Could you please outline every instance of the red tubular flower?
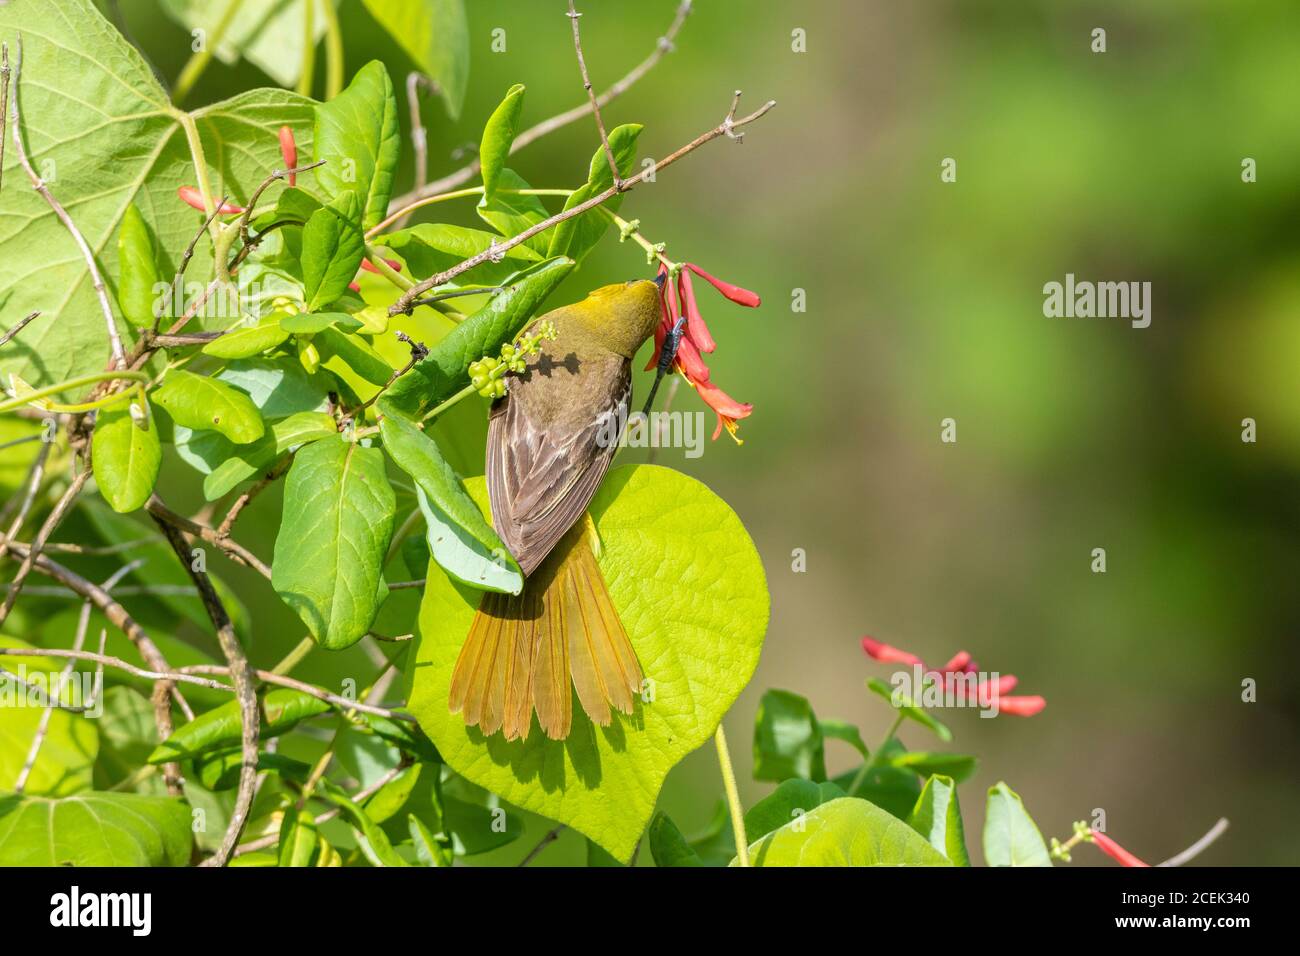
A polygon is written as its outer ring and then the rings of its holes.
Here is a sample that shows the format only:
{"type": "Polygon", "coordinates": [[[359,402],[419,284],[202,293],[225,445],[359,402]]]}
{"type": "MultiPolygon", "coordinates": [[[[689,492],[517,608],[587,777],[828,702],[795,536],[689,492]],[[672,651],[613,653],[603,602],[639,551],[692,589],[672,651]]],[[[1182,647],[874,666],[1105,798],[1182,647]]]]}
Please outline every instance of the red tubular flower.
{"type": "Polygon", "coordinates": [[[359,294],[361,291],[360,284],[354,281],[348,284],[348,288],[352,291],[359,294]]]}
{"type": "MultiPolygon", "coordinates": [[[[205,212],[205,206],[201,193],[193,186],[180,186],[177,191],[178,197],[193,208],[201,212],[205,212]]],[[[225,203],[217,211],[222,215],[235,214],[241,214],[246,211],[244,207],[229,203],[225,203]]]]}
{"type": "Polygon", "coordinates": [[[923,666],[921,659],[917,656],[888,644],[876,640],[868,636],[864,636],[861,641],[863,649],[873,659],[886,663],[896,663],[911,666],[923,666]]]}
{"type": "Polygon", "coordinates": [[[941,668],[941,672],[948,673],[963,672],[972,661],[971,655],[965,651],[959,651],[952,659],[941,668]]]}
{"type": "MultiPolygon", "coordinates": [[[[288,125],[280,127],[278,135],[281,153],[286,169],[293,169],[297,167],[297,147],[292,129],[288,125]]],[[[288,180],[290,187],[296,186],[296,173],[289,175],[288,180]]]]}
{"type": "Polygon", "coordinates": [[[1045,708],[1046,702],[1042,696],[1003,696],[997,698],[997,705],[999,712],[1016,716],[1029,717],[1038,714],[1045,708]]]}
{"type": "Polygon", "coordinates": [[[701,353],[711,353],[716,349],[716,345],[699,311],[689,273],[685,268],[677,276],[677,289],[682,312],[686,317],[686,336],[701,353]]]}
{"type": "MultiPolygon", "coordinates": [[[[368,259],[363,258],[361,261],[361,269],[365,271],[378,274],[380,270],[368,259]]],[[[384,258],[384,261],[387,266],[395,271],[400,272],[402,268],[401,262],[397,260],[384,258]]]]}
{"type": "Polygon", "coordinates": [[[755,293],[719,279],[713,276],[691,263],[683,263],[684,267],[707,281],[729,300],[746,307],[758,307],[761,303],[760,297],[755,293]]]}
{"type": "Polygon", "coordinates": [[[736,435],[739,420],[746,418],[752,413],[752,404],[738,402],[720,389],[708,382],[700,382],[696,387],[698,394],[718,415],[718,422],[712,437],[716,441],[724,426],[739,445],[744,443],[736,435]]]}
{"type": "Polygon", "coordinates": [[[1150,865],[1140,859],[1122,847],[1104,833],[1092,827],[1090,831],[1094,841],[1100,850],[1126,867],[1149,868],[1150,865]]]}

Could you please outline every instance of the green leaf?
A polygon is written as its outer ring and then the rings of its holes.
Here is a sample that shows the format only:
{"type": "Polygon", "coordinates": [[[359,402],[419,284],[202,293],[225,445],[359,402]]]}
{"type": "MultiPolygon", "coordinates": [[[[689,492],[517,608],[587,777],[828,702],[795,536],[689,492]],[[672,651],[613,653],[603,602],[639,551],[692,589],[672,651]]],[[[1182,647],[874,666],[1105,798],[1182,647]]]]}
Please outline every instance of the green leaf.
{"type": "MultiPolygon", "coordinates": [[[[484,196],[477,205],[476,210],[481,219],[490,224],[504,237],[512,237],[547,219],[549,215],[539,196],[520,194],[517,190],[531,189],[530,185],[517,173],[508,167],[503,167],[499,172],[496,192],[490,197],[484,196]]],[[[539,259],[547,253],[551,239],[545,232],[531,237],[510,251],[526,248],[538,253],[539,259]]]]}
{"type": "Polygon", "coordinates": [[[361,210],[361,197],[357,192],[346,191],[312,214],[303,229],[301,258],[307,311],[313,312],[335,301],[347,291],[357,272],[365,255],[365,241],[359,221],[361,210]]]}
{"type": "Polygon", "coordinates": [[[802,696],[783,690],[768,690],[761,699],[755,721],[754,744],[754,778],[760,780],[782,781],[792,777],[817,781],[826,780],[822,731],[808,701],[802,696]]]}
{"type": "Polygon", "coordinates": [[[148,227],[136,206],[132,203],[126,207],[119,229],[117,247],[120,274],[118,282],[117,300],[123,316],[136,328],[151,328],[155,322],[154,305],[158,297],[156,287],[162,280],[157,265],[152,237],[148,227]]]}
{"type": "Polygon", "coordinates": [[[844,721],[835,719],[819,719],[818,724],[824,739],[837,739],[849,744],[865,759],[869,756],[868,749],[861,737],[859,729],[854,725],[844,721]]]}
{"type": "Polygon", "coordinates": [[[414,814],[409,814],[407,818],[410,835],[417,857],[421,864],[427,867],[449,867],[453,865],[454,856],[445,836],[432,833],[426,825],[414,814]]]}
{"type": "Polygon", "coordinates": [[[881,749],[881,760],[868,774],[856,791],[850,791],[861,767],[854,768],[836,777],[833,782],[845,790],[849,796],[864,798],[900,819],[907,819],[911,812],[921,791],[920,781],[914,772],[893,767],[888,764],[888,757],[906,752],[906,748],[895,737],[881,749]]]}
{"type": "Polygon", "coordinates": [[[270,350],[278,346],[288,339],[290,333],[280,326],[279,315],[274,313],[259,320],[233,327],[218,338],[204,345],[201,351],[205,354],[220,358],[231,359],[249,358],[270,350]]]}
{"type": "Polygon", "coordinates": [[[499,353],[501,345],[514,340],[525,327],[541,304],[575,266],[573,260],[560,258],[540,263],[523,273],[510,289],[493,297],[478,311],[463,321],[431,348],[429,356],[396,381],[379,400],[379,410],[385,414],[393,413],[417,418],[469,384],[468,365],[485,355],[499,353]]]}
{"type": "MultiPolygon", "coordinates": [[[[193,777],[207,790],[215,793],[236,788],[240,780],[243,762],[242,752],[239,748],[207,753],[194,759],[191,771],[187,771],[187,777],[193,777]]],[[[256,767],[259,773],[274,773],[286,780],[291,780],[300,785],[306,782],[312,769],[310,765],[275,752],[259,751],[256,767]]]]}
{"type": "Polygon", "coordinates": [[[697,852],[692,848],[673,821],[661,811],[655,814],[648,831],[648,839],[652,856],[657,867],[702,867],[707,866],[697,852]]]}
{"type": "Polygon", "coordinates": [[[421,70],[436,82],[450,118],[454,121],[459,119],[467,87],[470,57],[468,24],[463,0],[364,0],[366,8],[374,18],[391,36],[421,70]]]}
{"type": "Polygon", "coordinates": [[[886,762],[893,767],[910,770],[924,777],[936,774],[948,776],[960,782],[969,778],[976,768],[977,760],[974,756],[958,754],[915,751],[897,753],[886,758],[886,762]]]}
{"type": "Polygon", "coordinates": [[[523,822],[519,815],[508,811],[498,795],[474,784],[462,776],[448,774],[444,780],[441,797],[445,824],[455,856],[470,856],[493,851],[517,840],[524,832],[523,822]]]}
{"type": "Polygon", "coordinates": [[[331,198],[353,189],[362,201],[362,229],[369,229],[385,217],[401,149],[395,94],[387,70],[378,60],[370,62],[357,72],[348,87],[332,100],[317,107],[315,130],[316,160],[327,161],[316,172],[318,182],[331,198]]]}
{"type": "Polygon", "coordinates": [[[377,449],[365,448],[336,436],[315,442],[298,453],[286,477],[283,517],[274,548],[272,583],[277,593],[303,620],[316,642],[335,651],[353,645],[368,632],[382,600],[382,565],[392,533],[396,507],[395,495],[385,474],[383,454],[377,449]]]}
{"type": "MultiPolygon", "coordinates": [[[[157,740],[157,731],[152,704],[146,696],[129,686],[112,686],[105,689],[103,696],[103,716],[93,722],[99,731],[99,749],[94,768],[95,789],[108,790],[131,777],[145,763],[157,740]]],[[[140,784],[149,792],[159,794],[165,792],[161,781],[156,779],[140,784]]],[[[197,703],[194,698],[188,698],[192,706],[197,703]]],[[[26,792],[42,792],[32,790],[29,784],[26,792]]],[[[169,659],[169,663],[176,667],[176,661],[169,659]]],[[[0,790],[5,786],[0,779],[0,790]]]]}
{"type": "Polygon", "coordinates": [[[233,455],[207,475],[203,483],[204,496],[207,501],[217,500],[242,482],[253,478],[269,466],[283,453],[310,442],[337,434],[336,423],[330,415],[322,412],[300,412],[273,423],[268,434],[251,445],[238,446],[233,455]]]}
{"type": "MultiPolygon", "coordinates": [[[[405,768],[367,799],[363,806],[368,817],[377,823],[383,823],[392,817],[405,806],[421,776],[423,767],[418,763],[405,768]]],[[[431,773],[440,773],[440,768],[433,767],[431,773]]]]}
{"type": "Polygon", "coordinates": [[[347,332],[354,332],[363,328],[364,324],[361,319],[347,313],[337,312],[316,312],[308,313],[281,314],[279,318],[280,327],[289,333],[310,335],[332,328],[347,332]]]}
{"type": "Polygon", "coordinates": [[[283,867],[309,867],[317,865],[320,854],[320,840],[314,817],[307,810],[291,805],[285,810],[280,827],[278,866],[283,867]]]}
{"type": "MultiPolygon", "coordinates": [[[[598,730],[577,707],[567,740],[550,741],[535,726],[526,740],[507,741],[499,734],[486,738],[447,709],[450,676],[482,593],[459,587],[431,566],[420,612],[418,653],[407,663],[412,682],[409,707],[448,765],[460,774],[517,806],[568,824],[621,860],[629,859],[651,815],[668,769],[714,735],[720,719],[754,672],[767,623],[769,603],[761,562],[741,522],[726,504],[696,480],[661,466],[625,466],[610,471],[589,507],[603,546],[598,561],[616,608],[650,682],[635,714],[598,730]]],[[[471,479],[465,485],[485,515],[488,510],[483,480],[471,479]]]]}
{"type": "MultiPolygon", "coordinates": [[[[421,223],[380,238],[376,242],[402,257],[413,276],[430,276],[442,272],[464,260],[488,250],[499,237],[485,231],[447,224],[421,223]]],[[[539,261],[541,256],[525,243],[505,251],[500,262],[486,261],[457,277],[452,283],[458,286],[498,285],[529,263],[539,261]]]]}
{"type": "MultiPolygon", "coordinates": [[[[609,225],[609,221],[599,210],[594,209],[562,222],[554,228],[547,256],[565,255],[580,261],[599,240],[609,225]]],[[[602,146],[593,156],[590,166],[588,182],[569,196],[564,206],[566,210],[576,207],[608,189],[613,183],[611,171],[602,146]]],[[[636,142],[643,128],[640,124],[627,124],[610,131],[608,138],[621,178],[627,178],[634,166],[636,142]]],[[[605,203],[605,207],[615,213],[621,205],[623,196],[615,195],[605,203]]]]}
{"type": "Polygon", "coordinates": [[[518,564],[465,490],[459,477],[445,460],[435,441],[408,420],[399,416],[386,416],[379,424],[385,449],[394,462],[416,481],[419,505],[427,524],[427,539],[432,557],[452,579],[475,588],[517,594],[522,591],[524,579],[518,564]]]}
{"type": "MultiPolygon", "coordinates": [[[[178,186],[199,184],[182,120],[187,115],[174,109],[142,57],[88,0],[15,0],[0,6],[0,34],[11,42],[20,30],[24,38],[22,101],[26,147],[39,164],[59,171],[50,189],[75,218],[111,289],[121,287],[116,238],[129,205],[142,211],[153,236],[160,272],[169,277],[204,217],[177,199],[178,186]]],[[[0,325],[6,326],[32,311],[42,311],[14,346],[0,351],[0,376],[13,371],[36,387],[103,370],[108,354],[107,332],[84,259],[69,233],[39,193],[18,186],[16,176],[0,206],[0,301],[6,301],[0,325]]],[[[300,131],[299,146],[309,154],[312,101],[283,90],[255,90],[190,113],[197,131],[214,200],[224,194],[242,204],[272,168],[282,166],[276,132],[282,124],[300,131]]],[[[211,269],[210,243],[199,243],[188,275],[205,276],[211,269]]],[[[218,319],[203,316],[194,327],[225,328],[229,314],[218,319]]],[[[17,172],[11,141],[6,156],[10,175],[17,172]]]]}
{"type": "Polygon", "coordinates": [[[312,338],[324,359],[335,356],[362,379],[371,384],[381,386],[386,385],[396,371],[383,356],[359,336],[346,334],[335,328],[326,328],[312,338]]]}
{"type": "Polygon", "coordinates": [[[970,866],[970,860],[966,850],[963,824],[955,782],[951,777],[935,774],[927,782],[907,822],[936,849],[956,866],[970,866]]]}
{"type": "Polygon", "coordinates": [[[152,394],[154,403],[166,410],[175,423],[197,430],[206,429],[216,431],[235,444],[246,444],[261,438],[265,430],[262,415],[248,394],[215,377],[200,375],[180,369],[172,369],[152,394]]]}
{"type": "Polygon", "coordinates": [[[912,702],[907,696],[897,692],[881,679],[872,677],[867,682],[867,688],[887,701],[905,717],[926,727],[936,734],[944,743],[950,741],[952,737],[950,730],[926,711],[912,702]]]}
{"type": "Polygon", "coordinates": [[[789,779],[780,784],[773,793],[758,802],[745,813],[744,822],[746,835],[753,842],[803,816],[816,807],[846,795],[841,788],[830,782],[817,783],[804,779],[789,779]]]}
{"type": "Polygon", "coordinates": [[[418,759],[428,763],[441,764],[443,760],[432,743],[418,726],[404,720],[397,720],[369,713],[360,713],[359,718],[373,734],[418,759]]]}
{"type": "MultiPolygon", "coordinates": [[[[91,788],[93,779],[93,767],[100,747],[96,721],[77,713],[57,708],[51,711],[43,744],[28,777],[25,792],[31,795],[63,796],[91,788]]],[[[13,790],[46,710],[41,699],[31,699],[26,688],[0,672],[0,776],[0,792],[13,790]]],[[[55,699],[74,705],[86,705],[81,692],[85,687],[75,672],[71,679],[78,685],[59,693],[57,680],[66,662],[56,658],[0,656],[0,667],[47,691],[53,686],[55,699]]],[[[27,642],[0,635],[0,647],[31,648],[27,642]]]]}
{"type": "Polygon", "coordinates": [[[98,411],[92,439],[92,467],[97,485],[105,500],[116,512],[125,513],[139,509],[148,499],[156,482],[161,462],[161,445],[154,417],[145,403],[146,427],[140,427],[131,417],[128,403],[121,403],[98,411]]]}
{"type": "Polygon", "coordinates": [[[0,795],[0,866],[24,867],[81,866],[184,866],[189,863],[191,846],[191,816],[189,808],[178,799],[122,793],[86,793],[56,799],[34,796],[0,795]]]}
{"type": "MultiPolygon", "coordinates": [[[[238,701],[232,700],[200,715],[175,730],[171,736],[156,747],[149,757],[149,763],[156,764],[197,757],[213,751],[229,749],[240,744],[242,725],[238,701]]],[[[259,739],[268,739],[288,731],[302,721],[331,710],[330,705],[309,694],[287,688],[278,688],[267,693],[262,700],[259,739]]]]}
{"type": "Polygon", "coordinates": [[[523,106],[525,87],[521,84],[514,84],[507,92],[505,96],[486,122],[480,142],[479,157],[485,197],[490,198],[494,193],[500,172],[508,155],[516,133],[518,120],[523,106]]]}
{"type": "Polygon", "coordinates": [[[988,791],[983,839],[985,861],[988,866],[1052,867],[1050,854],[1038,828],[1025,809],[1020,797],[1002,781],[988,791]]]}
{"type": "MultiPolygon", "coordinates": [[[[239,5],[224,34],[214,48],[214,55],[226,65],[233,66],[245,59],[272,78],[279,86],[290,87],[296,83],[302,71],[305,49],[305,26],[306,0],[247,0],[239,5]]],[[[204,0],[162,0],[162,8],[169,16],[189,30],[203,29],[210,38],[218,21],[225,15],[228,4],[204,0]]],[[[325,33],[327,21],[322,5],[333,0],[310,0],[315,6],[312,21],[314,46],[325,33]]]]}
{"type": "Polygon", "coordinates": [[[318,781],[318,790],[324,797],[337,806],[354,829],[360,849],[372,866],[381,867],[405,867],[409,865],[393,848],[383,829],[339,787],[327,779],[318,781]]]}
{"type": "Polygon", "coordinates": [[[951,863],[904,822],[866,800],[842,797],[820,805],[752,844],[749,849],[751,866],[817,866],[821,867],[868,866],[945,866],[951,863]]]}
{"type": "Polygon", "coordinates": [[[281,189],[276,201],[275,208],[254,219],[252,225],[255,231],[259,232],[278,222],[289,221],[305,224],[315,212],[324,207],[315,197],[297,187],[286,187],[281,189]]]}

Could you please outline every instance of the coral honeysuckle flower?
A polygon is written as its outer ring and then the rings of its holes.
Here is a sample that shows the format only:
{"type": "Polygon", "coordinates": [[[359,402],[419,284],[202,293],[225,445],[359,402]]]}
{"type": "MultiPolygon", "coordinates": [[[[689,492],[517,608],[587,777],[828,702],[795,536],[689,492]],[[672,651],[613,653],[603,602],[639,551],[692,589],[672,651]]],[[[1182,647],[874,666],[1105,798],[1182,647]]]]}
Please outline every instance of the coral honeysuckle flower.
{"type": "Polygon", "coordinates": [[[999,675],[996,680],[981,680],[973,688],[969,681],[958,680],[960,675],[978,673],[978,668],[968,652],[960,651],[941,668],[937,670],[927,668],[920,657],[870,637],[863,637],[862,646],[867,655],[880,662],[900,664],[920,668],[953,692],[959,699],[995,702],[999,712],[1026,717],[1035,715],[1045,709],[1046,701],[1042,696],[1008,696],[1018,683],[1016,675],[999,675]]]}
{"type": "MultiPolygon", "coordinates": [[[[180,186],[177,191],[178,197],[193,208],[201,212],[206,211],[202,195],[194,186],[180,186]]],[[[221,215],[241,214],[246,211],[245,207],[226,202],[217,210],[221,215]]]]}
{"type": "Polygon", "coordinates": [[[1090,831],[1093,840],[1100,850],[1126,867],[1146,868],[1150,866],[1114,841],[1103,832],[1093,828],[1090,831]]]}
{"type": "MultiPolygon", "coordinates": [[[[297,159],[297,147],[292,129],[288,125],[280,127],[278,134],[281,153],[286,170],[296,168],[298,164],[297,159]]],[[[288,183],[290,187],[296,186],[296,173],[288,175],[288,183]]]]}
{"type": "MultiPolygon", "coordinates": [[[[718,416],[718,422],[712,437],[716,441],[724,427],[739,444],[743,442],[737,437],[738,422],[751,414],[753,405],[737,401],[710,381],[710,370],[701,355],[715,351],[716,344],[700,312],[689,272],[694,273],[709,282],[730,300],[748,307],[757,307],[761,300],[755,293],[719,280],[690,263],[682,263],[674,281],[664,282],[660,292],[662,319],[655,333],[655,350],[646,369],[651,370],[657,366],[668,333],[676,324],[679,318],[685,317],[685,332],[680,341],[675,359],[676,368],[718,416]]],[[[672,278],[669,268],[661,264],[658,275],[672,278]]]]}
{"type": "MultiPolygon", "coordinates": [[[[368,259],[363,258],[361,261],[361,269],[373,273],[379,274],[379,269],[368,259]]],[[[398,260],[385,258],[384,261],[387,266],[395,271],[400,272],[402,268],[402,263],[398,260]]]]}

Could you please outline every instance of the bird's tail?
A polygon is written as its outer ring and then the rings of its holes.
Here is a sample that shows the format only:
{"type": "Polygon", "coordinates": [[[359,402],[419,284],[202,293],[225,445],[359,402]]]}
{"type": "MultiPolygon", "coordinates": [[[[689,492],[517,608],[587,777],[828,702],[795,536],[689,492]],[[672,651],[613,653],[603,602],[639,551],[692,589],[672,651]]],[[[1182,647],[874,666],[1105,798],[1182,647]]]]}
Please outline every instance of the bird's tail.
{"type": "Polygon", "coordinates": [[[613,709],[630,715],[644,676],[612,601],[595,557],[599,544],[591,519],[583,519],[568,534],[529,578],[518,597],[488,591],[483,597],[453,671],[449,697],[449,710],[461,713],[466,723],[489,735],[501,730],[508,740],[528,737],[534,710],[545,736],[558,740],[568,737],[572,715],[571,681],[583,710],[596,725],[609,725],[613,709]]]}

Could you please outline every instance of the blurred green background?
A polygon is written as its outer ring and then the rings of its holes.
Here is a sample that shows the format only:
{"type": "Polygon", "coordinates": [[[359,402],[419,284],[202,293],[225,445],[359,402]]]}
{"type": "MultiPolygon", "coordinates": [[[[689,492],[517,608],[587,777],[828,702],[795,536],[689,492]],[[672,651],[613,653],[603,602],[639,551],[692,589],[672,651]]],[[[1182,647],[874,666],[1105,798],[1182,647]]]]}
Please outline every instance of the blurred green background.
{"type": "MultiPolygon", "coordinates": [[[[986,786],[1007,779],[1050,837],[1103,807],[1110,834],[1141,857],[1159,861],[1194,841],[1222,814],[1233,826],[1203,862],[1273,865],[1298,861],[1297,675],[1300,431],[1300,124],[1297,120],[1300,11],[1293,2],[891,2],[698,1],[672,54],[605,113],[607,124],[643,122],[642,156],[660,157],[722,120],[734,89],[744,89],[743,110],[779,101],[741,144],[713,142],[628,196],[622,211],[672,255],[763,294],[763,308],[745,311],[699,288],[718,346],[712,380],[755,407],[738,447],[723,436],[697,460],[666,449],[656,459],[699,477],[732,503],[752,532],[768,570],[774,611],[760,669],[726,720],[746,804],[770,789],[749,779],[753,715],[762,690],[776,686],[809,696],[820,715],[855,721],[873,746],[892,716],[862,685],[889,670],[864,658],[857,641],[867,633],[939,662],[964,647],[987,669],[1018,674],[1021,692],[1046,696],[1047,710],[1030,720],[949,713],[957,750],[980,755],[980,771],[961,789],[975,858],[986,786]],[[1153,323],[1141,331],[1120,320],[1044,318],[1042,286],[1070,272],[1081,279],[1152,282],[1153,323]],[[956,419],[958,443],[940,443],[940,421],[956,419]],[[1092,28],[1107,29],[1107,52],[1090,52],[1092,28]],[[957,159],[957,182],[939,181],[944,157],[957,159]],[[1257,161],[1258,183],[1241,182],[1242,158],[1257,161]],[[1244,417],[1258,421],[1258,443],[1241,442],[1244,417]],[[1095,547],[1107,549],[1107,573],[1090,572],[1095,547]],[[1242,703],[1245,678],[1258,682],[1258,703],[1242,703]],[[806,573],[791,571],[794,548],[807,551],[806,573]],[[806,53],[791,50],[794,29],[806,30],[806,53]],[[791,311],[794,290],[806,291],[807,311],[791,311]]],[[[563,0],[471,0],[471,88],[461,121],[450,124],[436,99],[426,102],[432,178],[462,165],[487,115],[512,83],[527,83],[527,125],[583,100],[563,0]],[[507,51],[491,52],[493,29],[505,28],[507,51]]],[[[593,81],[601,90],[649,53],[671,19],[676,0],[585,0],[582,30],[593,81]]],[[[510,162],[536,187],[578,185],[597,141],[591,121],[580,121],[520,152],[510,162]]],[[[705,827],[722,789],[712,748],[703,748],[671,773],[661,803],[687,833],[705,827]]],[[[257,622],[253,657],[268,666],[301,637],[300,624],[251,573],[227,572],[257,622]]],[[[123,0],[130,31],[168,77],[189,57],[189,37],[148,0],[123,0]]],[[[641,251],[610,236],[551,301],[570,302],[599,284],[648,274],[641,251]]],[[[355,1],[343,3],[348,72],[380,57],[399,85],[412,66],[355,1]]],[[[212,65],[189,100],[195,106],[268,81],[253,67],[212,65]]],[[[254,551],[269,555],[278,503],[268,493],[242,521],[254,551]]],[[[310,656],[299,676],[334,681],[363,667],[359,653],[310,656]]],[[[400,592],[384,612],[390,631],[409,629],[415,596],[400,592]]],[[[549,825],[533,819],[526,839],[478,862],[515,863],[549,825]]],[[[552,864],[583,860],[584,842],[568,832],[541,859],[552,864]]],[[[832,775],[854,763],[849,748],[829,744],[832,775]]],[[[469,204],[437,211],[479,226],[469,204]]],[[[682,387],[675,408],[705,408],[682,387]]],[[[929,746],[922,730],[903,730],[909,746],[929,746]]]]}

